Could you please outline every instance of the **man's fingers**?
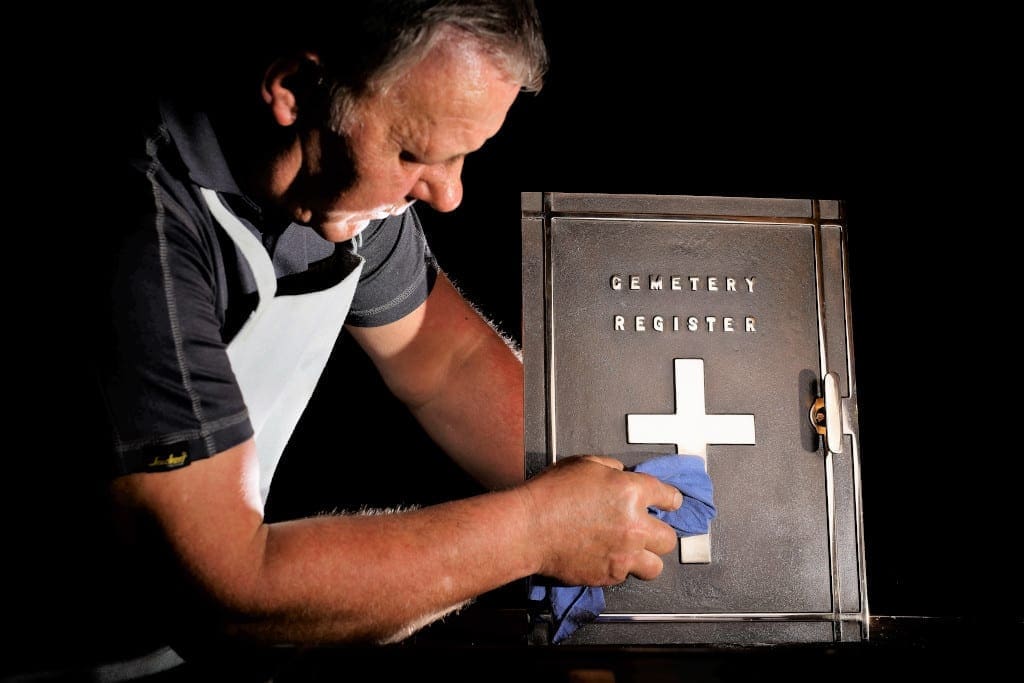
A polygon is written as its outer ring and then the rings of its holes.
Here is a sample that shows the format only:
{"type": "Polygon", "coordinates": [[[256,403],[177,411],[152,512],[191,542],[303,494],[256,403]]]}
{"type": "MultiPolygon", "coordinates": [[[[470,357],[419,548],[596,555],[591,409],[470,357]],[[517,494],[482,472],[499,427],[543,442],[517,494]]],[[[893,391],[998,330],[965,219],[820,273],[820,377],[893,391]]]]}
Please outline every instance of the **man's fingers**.
{"type": "Polygon", "coordinates": [[[658,555],[664,555],[675,549],[677,545],[678,536],[674,528],[670,525],[652,516],[650,520],[652,524],[646,544],[646,549],[658,555]]]}
{"type": "Polygon", "coordinates": [[[683,500],[683,496],[679,489],[669,484],[664,483],[655,477],[644,473],[636,473],[649,479],[651,485],[647,500],[649,506],[653,506],[663,510],[670,511],[678,509],[682,504],[683,500]]]}
{"type": "Polygon", "coordinates": [[[652,527],[649,532],[645,549],[639,553],[636,565],[631,573],[638,578],[648,580],[655,578],[663,571],[664,563],[661,556],[670,552],[677,547],[677,536],[675,531],[670,525],[651,516],[652,527]]]}
{"type": "Polygon", "coordinates": [[[639,555],[636,565],[631,573],[638,578],[644,580],[651,580],[657,577],[663,571],[664,565],[663,560],[658,555],[651,552],[644,551],[639,555]]]}
{"type": "Polygon", "coordinates": [[[621,461],[611,457],[594,455],[584,455],[579,457],[583,459],[592,461],[603,465],[609,467],[620,470],[624,470],[624,465],[621,461]]]}

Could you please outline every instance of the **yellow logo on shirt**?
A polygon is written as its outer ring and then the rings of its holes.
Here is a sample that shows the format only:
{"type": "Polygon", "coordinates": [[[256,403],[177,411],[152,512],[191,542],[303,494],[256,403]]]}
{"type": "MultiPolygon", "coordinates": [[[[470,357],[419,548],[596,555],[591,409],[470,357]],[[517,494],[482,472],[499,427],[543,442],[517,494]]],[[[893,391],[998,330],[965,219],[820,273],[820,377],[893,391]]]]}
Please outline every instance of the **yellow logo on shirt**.
{"type": "Polygon", "coordinates": [[[176,456],[170,453],[166,458],[153,457],[155,458],[148,464],[148,467],[176,467],[184,464],[188,457],[187,451],[182,451],[180,455],[176,456]]]}

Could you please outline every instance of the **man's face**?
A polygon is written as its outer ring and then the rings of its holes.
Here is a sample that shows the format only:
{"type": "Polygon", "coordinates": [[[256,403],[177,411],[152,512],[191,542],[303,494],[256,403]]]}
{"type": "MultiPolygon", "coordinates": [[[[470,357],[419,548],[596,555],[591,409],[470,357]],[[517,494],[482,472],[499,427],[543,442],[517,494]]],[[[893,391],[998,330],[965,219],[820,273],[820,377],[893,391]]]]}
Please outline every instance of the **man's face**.
{"type": "Polygon", "coordinates": [[[416,199],[441,212],[453,211],[462,201],[461,172],[465,156],[481,147],[485,141],[497,133],[520,89],[520,84],[508,81],[489,61],[469,44],[442,44],[385,91],[359,102],[341,134],[324,127],[303,135],[301,168],[283,197],[295,219],[312,227],[325,238],[336,243],[353,238],[372,220],[403,212],[416,199]]]}

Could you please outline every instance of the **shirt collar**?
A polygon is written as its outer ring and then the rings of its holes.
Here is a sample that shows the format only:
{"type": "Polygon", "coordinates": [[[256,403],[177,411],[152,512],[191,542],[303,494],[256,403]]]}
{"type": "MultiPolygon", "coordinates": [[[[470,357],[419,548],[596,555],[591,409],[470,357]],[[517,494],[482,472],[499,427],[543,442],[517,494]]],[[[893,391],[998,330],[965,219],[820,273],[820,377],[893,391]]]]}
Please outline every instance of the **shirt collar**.
{"type": "Polygon", "coordinates": [[[160,113],[175,146],[188,171],[190,178],[200,186],[219,192],[242,195],[224,157],[219,141],[209,118],[204,112],[185,108],[164,98],[160,103],[160,113]]]}

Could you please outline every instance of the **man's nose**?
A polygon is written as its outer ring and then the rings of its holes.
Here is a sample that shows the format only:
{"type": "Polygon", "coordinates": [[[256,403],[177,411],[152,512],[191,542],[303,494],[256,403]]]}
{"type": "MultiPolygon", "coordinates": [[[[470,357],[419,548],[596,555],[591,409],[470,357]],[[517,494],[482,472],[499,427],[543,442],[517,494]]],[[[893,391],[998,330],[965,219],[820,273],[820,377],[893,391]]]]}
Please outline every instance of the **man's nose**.
{"type": "Polygon", "coordinates": [[[429,165],[422,173],[410,192],[410,197],[427,203],[436,210],[443,213],[452,211],[460,205],[463,193],[463,189],[461,181],[462,158],[445,163],[429,165]]]}

